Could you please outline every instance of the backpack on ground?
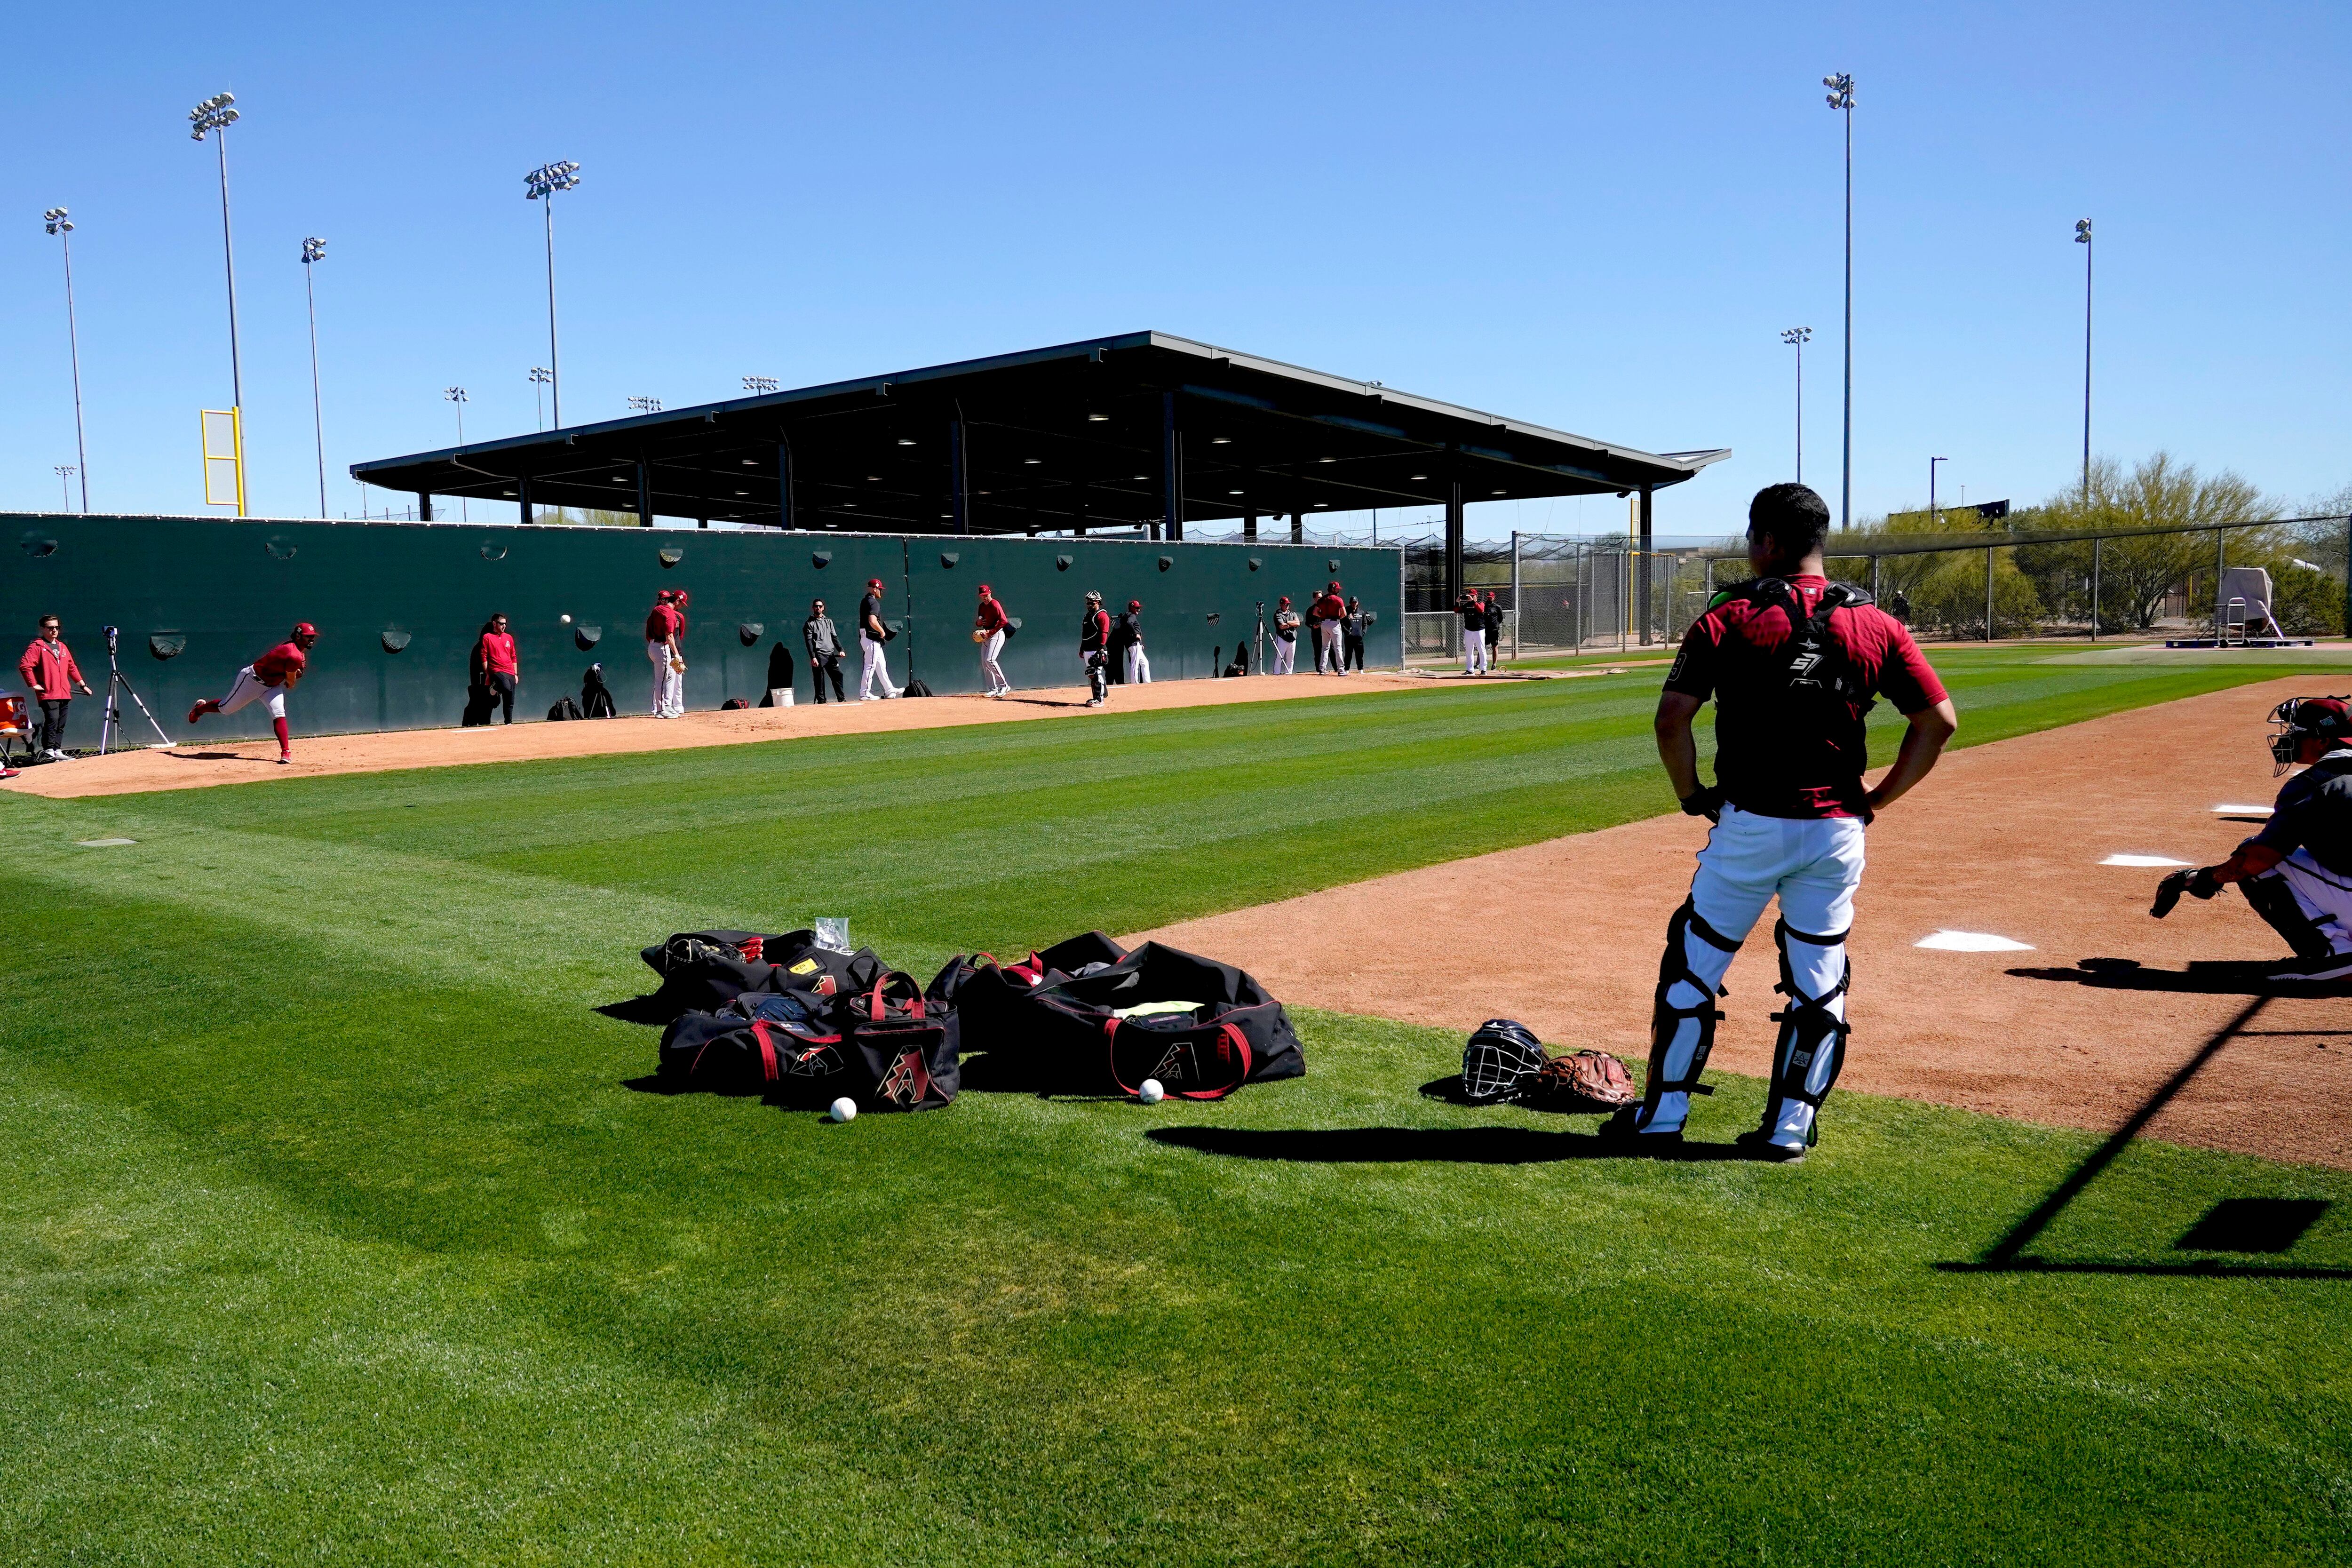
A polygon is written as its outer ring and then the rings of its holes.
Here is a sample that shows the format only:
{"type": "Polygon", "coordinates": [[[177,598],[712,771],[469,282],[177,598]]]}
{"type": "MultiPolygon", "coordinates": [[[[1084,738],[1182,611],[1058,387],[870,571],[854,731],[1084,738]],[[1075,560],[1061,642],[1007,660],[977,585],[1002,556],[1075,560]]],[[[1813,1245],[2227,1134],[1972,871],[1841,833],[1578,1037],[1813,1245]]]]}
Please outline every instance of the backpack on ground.
{"type": "Polygon", "coordinates": [[[934,693],[925,681],[919,679],[911,679],[902,690],[901,695],[905,697],[932,697],[934,693]]]}
{"type": "Polygon", "coordinates": [[[657,1077],[665,1088],[729,1093],[771,1093],[816,1100],[824,1098],[825,1084],[845,1070],[841,1032],[828,1018],[826,1006],[800,993],[743,994],[716,1011],[684,1013],[666,1028],[659,1048],[657,1077]]]}
{"type": "Polygon", "coordinates": [[[581,708],[571,697],[567,696],[557,700],[548,710],[547,719],[551,721],[577,721],[583,717],[581,708]]]}
{"type": "Polygon", "coordinates": [[[958,954],[948,962],[925,990],[925,997],[954,1005],[961,1016],[961,1047],[964,1052],[1002,1050],[1016,1041],[1026,1022],[1021,1006],[1049,976],[1058,979],[1099,969],[1127,957],[1127,950],[1098,931],[1066,940],[1014,963],[1001,964],[992,953],[958,954]]]}
{"type": "Polygon", "coordinates": [[[747,700],[738,697],[727,699],[720,706],[720,710],[726,711],[748,710],[751,705],[747,700]]]}

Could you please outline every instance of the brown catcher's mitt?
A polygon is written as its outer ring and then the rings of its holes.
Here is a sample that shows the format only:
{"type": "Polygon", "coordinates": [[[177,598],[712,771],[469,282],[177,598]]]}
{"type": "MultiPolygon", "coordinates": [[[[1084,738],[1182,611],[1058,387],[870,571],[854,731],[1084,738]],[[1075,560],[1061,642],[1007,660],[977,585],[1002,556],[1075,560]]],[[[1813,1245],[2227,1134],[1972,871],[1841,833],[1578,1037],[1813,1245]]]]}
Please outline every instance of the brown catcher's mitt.
{"type": "Polygon", "coordinates": [[[1626,1064],[1608,1053],[1587,1049],[1549,1060],[1539,1073],[1529,1099],[1549,1110],[1605,1111],[1634,1103],[1638,1099],[1626,1064]]]}

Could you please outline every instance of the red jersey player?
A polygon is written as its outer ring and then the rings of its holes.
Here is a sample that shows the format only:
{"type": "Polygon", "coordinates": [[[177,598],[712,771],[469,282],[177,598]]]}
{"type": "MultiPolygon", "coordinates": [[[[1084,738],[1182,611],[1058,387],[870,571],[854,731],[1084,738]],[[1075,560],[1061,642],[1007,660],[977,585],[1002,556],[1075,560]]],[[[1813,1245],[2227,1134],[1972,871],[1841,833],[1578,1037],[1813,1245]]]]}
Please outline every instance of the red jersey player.
{"type": "Polygon", "coordinates": [[[227,695],[221,700],[201,699],[190,709],[187,718],[192,726],[207,714],[230,714],[257,700],[267,704],[281,750],[279,763],[290,763],[290,738],[286,711],[286,697],[307,671],[307,652],[315,643],[319,635],[315,626],[306,621],[295,625],[288,641],[275,647],[238,671],[227,695]]]}
{"type": "Polygon", "coordinates": [[[1662,762],[1685,812],[1715,821],[1686,900],[1672,919],[1654,1006],[1652,1046],[1644,1100],[1605,1125],[1604,1133],[1637,1147],[1677,1142],[1712,1046],[1718,984],[1763,909],[1777,897],[1783,1009],[1762,1125],[1739,1141],[1754,1157],[1785,1163],[1801,1158],[1815,1138],[1815,1115],[1836,1079],[1845,1050],[1846,940],[1864,864],[1864,830],[1872,816],[1925,778],[1958,726],[1952,703],[1906,630],[1860,589],[1827,582],[1822,559],[1829,510],[1809,487],[1779,483],[1758,493],[1749,508],[1748,558],[1759,577],[1727,590],[1690,628],[1665,681],[1654,724],[1662,762]],[[1883,694],[1910,721],[1896,761],[1874,789],[1863,787],[1867,754],[1864,716],[1883,694]],[[1717,703],[1717,784],[1702,784],[1692,721],[1710,695],[1717,703]]]}

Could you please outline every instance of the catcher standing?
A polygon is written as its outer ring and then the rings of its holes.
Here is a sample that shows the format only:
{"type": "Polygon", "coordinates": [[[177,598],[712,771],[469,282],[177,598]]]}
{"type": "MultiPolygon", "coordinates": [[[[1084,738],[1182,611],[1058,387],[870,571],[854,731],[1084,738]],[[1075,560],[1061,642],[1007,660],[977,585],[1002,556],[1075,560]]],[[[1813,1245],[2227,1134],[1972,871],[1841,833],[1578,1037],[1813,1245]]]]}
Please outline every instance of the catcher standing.
{"type": "Polygon", "coordinates": [[[306,621],[295,624],[288,641],[275,647],[238,671],[228,694],[221,700],[201,699],[190,710],[186,720],[192,726],[207,714],[230,714],[257,700],[266,703],[281,749],[278,763],[290,764],[290,737],[285,700],[307,670],[307,653],[319,637],[315,626],[306,621]]]}
{"type": "Polygon", "coordinates": [[[2169,913],[2183,893],[2207,900],[2231,883],[2238,884],[2249,905],[2288,942],[2295,956],[2269,972],[2274,981],[2326,981],[2352,976],[2352,700],[2338,697],[2291,698],[2273,710],[2272,747],[2276,774],[2301,764],[2305,770],[2280,789],[2269,823],[2219,865],[2173,872],[2161,880],[2151,914],[2160,919],[2169,913]]]}
{"type": "Polygon", "coordinates": [[[1653,1037],[1643,1101],[1604,1124],[1603,1133],[1637,1144],[1678,1142],[1712,1046],[1720,979],[1765,906],[1778,897],[1782,1009],[1762,1126],[1738,1140],[1757,1158],[1799,1161],[1816,1138],[1815,1115],[1839,1074],[1849,1030],[1843,1004],[1851,975],[1844,947],[1864,865],[1864,825],[1927,774],[1958,725],[1952,703],[1908,633],[1860,589],[1825,580],[1822,551],[1830,514],[1820,496],[1801,484],[1777,484],[1758,493],[1749,508],[1748,558],[1758,578],[1725,590],[1689,630],[1666,680],[1654,723],[1662,762],[1685,812],[1715,822],[1685,901],[1671,920],[1654,1005],[1653,1037]],[[1862,785],[1868,755],[1863,717],[1882,694],[1910,720],[1897,759],[1874,790],[1862,785]],[[1692,721],[1710,694],[1717,700],[1717,784],[1702,784],[1692,721]]]}

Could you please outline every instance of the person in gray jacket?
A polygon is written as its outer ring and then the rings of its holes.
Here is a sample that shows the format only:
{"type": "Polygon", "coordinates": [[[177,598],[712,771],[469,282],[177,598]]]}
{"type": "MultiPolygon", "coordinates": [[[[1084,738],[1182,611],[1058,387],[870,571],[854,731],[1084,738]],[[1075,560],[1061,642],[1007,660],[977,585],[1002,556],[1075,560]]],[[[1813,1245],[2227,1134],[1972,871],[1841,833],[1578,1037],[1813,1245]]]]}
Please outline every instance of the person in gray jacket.
{"type": "Polygon", "coordinates": [[[844,655],[834,623],[827,617],[824,600],[813,600],[811,614],[803,624],[803,640],[809,661],[815,702],[825,703],[824,684],[829,677],[835,703],[846,701],[842,672],[844,655]]]}

